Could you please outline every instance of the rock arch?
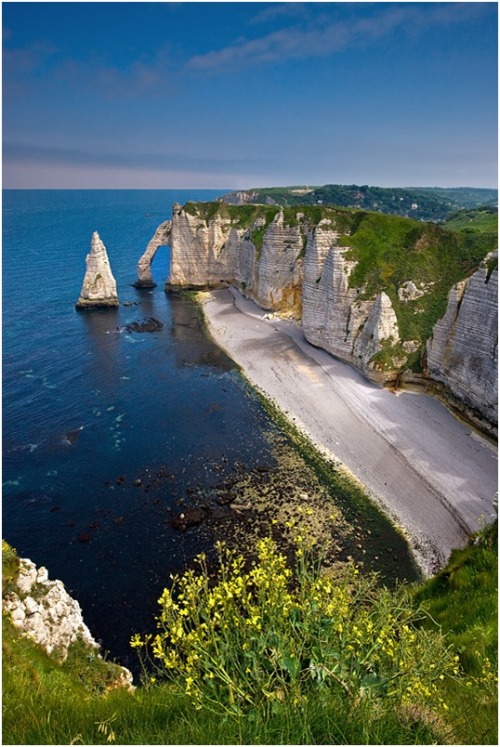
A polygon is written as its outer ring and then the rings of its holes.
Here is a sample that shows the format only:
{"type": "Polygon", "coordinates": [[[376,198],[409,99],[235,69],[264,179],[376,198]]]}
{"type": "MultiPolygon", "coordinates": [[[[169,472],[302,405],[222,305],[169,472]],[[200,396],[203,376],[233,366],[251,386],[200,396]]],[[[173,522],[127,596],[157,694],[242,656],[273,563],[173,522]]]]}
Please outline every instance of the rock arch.
{"type": "Polygon", "coordinates": [[[149,242],[145,251],[139,260],[137,266],[137,270],[138,278],[133,285],[137,288],[153,288],[157,285],[153,280],[151,269],[151,265],[155,255],[159,247],[170,243],[172,222],[169,220],[160,224],[149,242]]]}

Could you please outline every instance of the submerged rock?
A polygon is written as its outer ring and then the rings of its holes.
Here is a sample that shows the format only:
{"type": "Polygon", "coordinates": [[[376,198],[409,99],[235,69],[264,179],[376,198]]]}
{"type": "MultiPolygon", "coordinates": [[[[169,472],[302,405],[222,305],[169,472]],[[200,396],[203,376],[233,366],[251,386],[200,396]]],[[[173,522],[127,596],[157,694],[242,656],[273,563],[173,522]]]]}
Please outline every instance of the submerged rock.
{"type": "Polygon", "coordinates": [[[163,323],[159,320],[153,317],[149,317],[141,322],[133,322],[126,325],[126,330],[129,332],[155,332],[160,331],[163,327],[163,323]]]}
{"type": "Polygon", "coordinates": [[[86,256],[86,271],[79,299],[76,304],[77,309],[116,307],[119,305],[115,280],[113,276],[105,247],[96,230],[92,236],[90,253],[86,256]]]}
{"type": "Polygon", "coordinates": [[[173,528],[182,531],[186,531],[188,528],[199,525],[207,519],[208,515],[204,509],[194,507],[196,508],[188,508],[171,519],[171,524],[173,528]]]}

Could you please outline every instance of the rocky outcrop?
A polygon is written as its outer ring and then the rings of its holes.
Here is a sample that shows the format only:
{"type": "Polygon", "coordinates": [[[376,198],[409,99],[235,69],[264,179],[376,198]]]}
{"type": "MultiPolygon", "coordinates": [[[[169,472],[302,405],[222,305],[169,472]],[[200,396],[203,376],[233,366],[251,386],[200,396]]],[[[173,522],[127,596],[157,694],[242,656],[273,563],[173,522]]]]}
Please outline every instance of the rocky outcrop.
{"type": "Polygon", "coordinates": [[[126,325],[125,328],[128,332],[137,332],[141,333],[146,332],[158,332],[162,330],[163,326],[163,322],[153,317],[150,317],[140,322],[138,321],[132,322],[126,325]]]}
{"type": "Polygon", "coordinates": [[[497,333],[496,328],[496,272],[492,273],[489,260],[476,273],[478,251],[469,240],[435,225],[367,213],[328,208],[300,208],[245,204],[239,207],[220,203],[192,203],[174,206],[170,240],[172,252],[170,275],[165,290],[188,288],[206,289],[233,285],[266,310],[300,319],[306,339],[359,369],[370,379],[384,385],[422,385],[467,415],[474,410],[478,421],[496,424],[497,333]],[[458,278],[471,275],[452,288],[447,313],[436,325],[436,310],[443,306],[449,289],[458,278]],[[433,337],[426,344],[434,324],[433,337]]]}
{"type": "Polygon", "coordinates": [[[214,216],[208,219],[202,214],[184,209],[178,204],[173,209],[171,237],[172,253],[170,273],[165,290],[184,288],[216,288],[234,284],[265,309],[280,312],[299,317],[302,303],[302,259],[305,241],[300,225],[286,225],[281,211],[276,209],[270,219],[258,214],[247,224],[243,223],[238,215],[234,218],[224,211],[217,212],[214,216]]]}
{"type": "Polygon", "coordinates": [[[43,567],[37,569],[34,563],[27,559],[20,559],[19,573],[16,582],[17,590],[11,592],[4,601],[4,610],[9,612],[15,625],[44,648],[49,655],[55,653],[62,661],[66,659],[70,645],[79,639],[91,648],[98,649],[99,647],[83,620],[81,609],[77,601],[71,598],[60,580],[49,581],[47,570],[43,567]]]}
{"type": "Polygon", "coordinates": [[[397,319],[389,297],[383,291],[374,298],[362,300],[362,288],[351,287],[349,279],[356,263],[348,259],[350,246],[339,246],[339,232],[332,228],[330,222],[321,222],[309,235],[304,265],[302,326],[307,340],[362,370],[369,378],[383,383],[394,378],[394,367],[379,365],[375,356],[385,348],[391,361],[390,352],[392,347],[400,341],[397,319]]]}
{"type": "Polygon", "coordinates": [[[182,208],[179,204],[174,204],[173,209],[171,232],[171,243],[172,249],[170,273],[166,288],[212,288],[236,281],[237,260],[242,232],[239,232],[230,217],[218,212],[211,219],[207,219],[196,211],[192,212],[182,208]]]}
{"type": "Polygon", "coordinates": [[[85,309],[103,307],[115,307],[119,305],[115,280],[112,274],[106,249],[97,232],[93,232],[90,252],[86,258],[86,271],[79,299],[76,304],[76,309],[85,309]]]}
{"type": "Polygon", "coordinates": [[[489,266],[495,257],[489,255],[475,273],[467,279],[453,286],[450,292],[446,312],[434,327],[432,338],[427,343],[427,373],[430,378],[443,384],[453,396],[490,423],[496,423],[498,416],[498,269],[490,271],[489,266]]]}
{"type": "MultiPolygon", "coordinates": [[[[31,560],[20,557],[18,572],[13,584],[3,599],[3,611],[9,614],[15,626],[44,649],[46,653],[61,662],[66,660],[71,645],[80,640],[89,650],[97,653],[100,647],[94,639],[84,621],[79,603],[70,596],[60,580],[49,580],[47,569],[43,567],[37,568],[31,560]]],[[[132,688],[132,674],[126,668],[116,665],[116,679],[114,686],[132,688]]]]}
{"type": "Polygon", "coordinates": [[[133,285],[138,288],[153,288],[157,285],[153,280],[151,266],[154,258],[159,247],[170,244],[171,226],[171,221],[165,221],[159,225],[153,236],[149,242],[145,251],[139,260],[137,267],[138,279],[133,285]]]}

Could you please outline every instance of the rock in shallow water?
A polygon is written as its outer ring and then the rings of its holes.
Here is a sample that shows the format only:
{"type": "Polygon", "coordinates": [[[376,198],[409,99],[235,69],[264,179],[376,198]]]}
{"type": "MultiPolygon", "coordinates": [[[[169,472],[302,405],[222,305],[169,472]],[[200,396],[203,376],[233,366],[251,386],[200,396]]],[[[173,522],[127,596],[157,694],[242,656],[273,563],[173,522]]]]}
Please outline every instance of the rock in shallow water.
{"type": "Polygon", "coordinates": [[[181,531],[185,531],[191,527],[200,525],[207,517],[207,513],[204,509],[198,508],[189,508],[172,518],[171,523],[173,528],[181,531]]]}
{"type": "Polygon", "coordinates": [[[159,320],[153,317],[149,317],[141,322],[133,322],[126,325],[126,330],[129,332],[155,332],[160,331],[163,327],[163,323],[159,320]]]}

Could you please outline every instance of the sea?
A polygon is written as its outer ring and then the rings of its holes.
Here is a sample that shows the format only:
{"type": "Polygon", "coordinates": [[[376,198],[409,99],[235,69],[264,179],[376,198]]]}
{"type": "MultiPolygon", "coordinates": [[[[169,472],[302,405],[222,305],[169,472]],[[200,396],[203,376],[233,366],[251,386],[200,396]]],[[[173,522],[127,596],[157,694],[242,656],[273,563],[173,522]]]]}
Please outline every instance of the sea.
{"type": "Polygon", "coordinates": [[[233,362],[207,336],[198,306],[190,296],[163,292],[169,272],[169,247],[160,247],[152,265],[156,289],[135,290],[136,266],[158,224],[170,218],[173,202],[209,201],[222,193],[211,191],[135,190],[4,190],[3,205],[3,537],[22,555],[47,568],[52,579],[60,578],[79,603],[92,634],[112,657],[134,670],[137,658],[128,645],[133,632],[154,631],[157,601],[171,574],[178,572],[211,541],[206,533],[175,530],[170,522],[193,493],[214,486],[237,468],[270,467],[274,459],[267,434],[275,427],[233,362]],[[76,311],[93,230],[98,231],[107,251],[121,303],[117,310],[76,311]],[[155,332],[127,332],[127,325],[153,316],[164,325],[155,332]]]}
{"type": "MultiPolygon", "coordinates": [[[[134,633],[154,632],[159,599],[172,574],[181,573],[201,551],[213,557],[214,542],[232,531],[228,518],[179,531],[174,519],[194,505],[207,500],[212,516],[216,517],[217,492],[237,475],[268,472],[278,467],[277,441],[287,442],[234,362],[209,338],[198,302],[188,293],[165,293],[164,286],[169,275],[170,247],[159,247],[152,265],[155,289],[136,289],[137,263],[159,224],[171,217],[173,203],[214,200],[221,192],[160,190],[4,190],[3,195],[3,404],[2,537],[23,556],[48,569],[50,578],[62,580],[70,594],[79,601],[87,627],[111,658],[139,674],[139,661],[129,642],[134,633]],[[93,231],[100,232],[117,285],[120,304],[116,309],[76,311],[93,231]],[[138,331],[134,325],[152,317],[162,323],[154,331],[138,331]]],[[[418,575],[404,540],[386,521],[376,530],[364,507],[343,505],[344,514],[354,528],[344,556],[365,560],[386,579],[414,579],[418,575]]]]}

